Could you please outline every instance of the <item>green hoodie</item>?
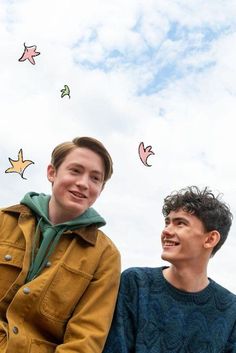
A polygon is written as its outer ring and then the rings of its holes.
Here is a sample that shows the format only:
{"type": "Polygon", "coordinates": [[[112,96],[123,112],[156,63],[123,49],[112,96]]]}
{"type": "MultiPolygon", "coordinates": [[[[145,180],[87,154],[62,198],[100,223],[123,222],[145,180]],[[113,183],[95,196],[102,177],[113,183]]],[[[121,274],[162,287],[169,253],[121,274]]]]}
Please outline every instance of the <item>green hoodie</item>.
{"type": "Polygon", "coordinates": [[[35,192],[29,192],[23,198],[20,203],[29,207],[36,215],[38,222],[33,241],[31,264],[27,277],[26,282],[28,282],[35,278],[41,271],[45,267],[49,257],[52,254],[64,231],[76,229],[94,224],[100,227],[106,224],[105,220],[92,208],[88,208],[82,215],[64,223],[53,225],[48,218],[48,206],[50,198],[50,195],[46,195],[42,193],[39,194],[35,192]],[[42,234],[42,240],[37,254],[35,255],[36,245],[39,241],[40,235],[40,229],[42,234]]]}

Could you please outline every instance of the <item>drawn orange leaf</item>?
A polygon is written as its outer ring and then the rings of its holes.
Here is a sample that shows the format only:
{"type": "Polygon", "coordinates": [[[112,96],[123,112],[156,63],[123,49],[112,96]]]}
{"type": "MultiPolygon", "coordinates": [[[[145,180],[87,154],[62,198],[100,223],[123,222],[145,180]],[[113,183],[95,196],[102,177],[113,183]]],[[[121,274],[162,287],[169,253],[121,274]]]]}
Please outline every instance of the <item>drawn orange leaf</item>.
{"type": "Polygon", "coordinates": [[[8,158],[10,163],[11,163],[12,167],[10,167],[4,172],[7,173],[16,173],[20,174],[23,179],[27,179],[23,176],[23,174],[25,170],[29,165],[34,164],[34,162],[30,160],[23,160],[23,152],[21,148],[20,151],[18,153],[18,159],[16,160],[14,160],[10,158],[8,158]]]}

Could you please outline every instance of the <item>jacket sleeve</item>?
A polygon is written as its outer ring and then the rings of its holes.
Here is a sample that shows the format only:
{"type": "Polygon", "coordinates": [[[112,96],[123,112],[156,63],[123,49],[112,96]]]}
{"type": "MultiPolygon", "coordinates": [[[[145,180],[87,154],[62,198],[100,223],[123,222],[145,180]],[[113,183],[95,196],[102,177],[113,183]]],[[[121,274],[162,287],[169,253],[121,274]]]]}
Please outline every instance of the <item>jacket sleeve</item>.
{"type": "Polygon", "coordinates": [[[127,270],[122,273],[118,298],[114,315],[110,331],[104,348],[103,353],[135,353],[135,338],[137,330],[137,307],[137,291],[135,287],[132,282],[132,272],[129,271],[131,270],[127,270]]]}
{"type": "Polygon", "coordinates": [[[101,353],[110,327],[115,306],[119,286],[120,274],[120,255],[117,249],[108,247],[102,255],[98,266],[93,278],[82,297],[75,308],[73,315],[67,323],[63,344],[58,345],[54,353],[101,353]]]}

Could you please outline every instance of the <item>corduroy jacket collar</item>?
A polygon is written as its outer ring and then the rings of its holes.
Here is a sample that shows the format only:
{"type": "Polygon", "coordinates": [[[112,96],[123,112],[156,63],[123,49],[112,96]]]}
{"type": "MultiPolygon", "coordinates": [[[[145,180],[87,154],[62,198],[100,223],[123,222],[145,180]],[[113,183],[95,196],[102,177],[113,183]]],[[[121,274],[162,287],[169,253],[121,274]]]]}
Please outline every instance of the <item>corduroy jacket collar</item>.
{"type": "MultiPolygon", "coordinates": [[[[97,238],[97,231],[98,227],[95,225],[90,225],[92,226],[83,227],[77,230],[69,230],[64,232],[64,234],[75,234],[80,237],[87,242],[92,245],[95,245],[97,238]]],[[[4,212],[15,213],[24,216],[31,216],[35,217],[34,213],[31,210],[31,209],[26,206],[21,204],[17,204],[17,205],[10,206],[5,208],[2,208],[1,211],[4,212]]]]}

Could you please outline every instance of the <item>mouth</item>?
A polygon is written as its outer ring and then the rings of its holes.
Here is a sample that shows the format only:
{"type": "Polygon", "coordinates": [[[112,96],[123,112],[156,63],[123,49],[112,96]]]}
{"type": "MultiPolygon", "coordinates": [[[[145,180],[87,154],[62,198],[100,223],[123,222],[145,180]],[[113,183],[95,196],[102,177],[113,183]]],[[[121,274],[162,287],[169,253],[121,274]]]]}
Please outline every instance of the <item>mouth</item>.
{"type": "Polygon", "coordinates": [[[75,198],[80,199],[86,199],[87,197],[87,196],[79,192],[75,191],[70,191],[70,192],[75,198]]]}
{"type": "Polygon", "coordinates": [[[163,248],[170,248],[178,246],[180,243],[176,241],[168,240],[164,239],[163,242],[163,248]]]}

